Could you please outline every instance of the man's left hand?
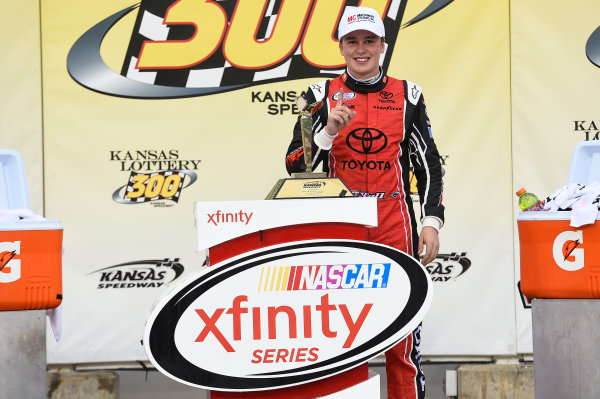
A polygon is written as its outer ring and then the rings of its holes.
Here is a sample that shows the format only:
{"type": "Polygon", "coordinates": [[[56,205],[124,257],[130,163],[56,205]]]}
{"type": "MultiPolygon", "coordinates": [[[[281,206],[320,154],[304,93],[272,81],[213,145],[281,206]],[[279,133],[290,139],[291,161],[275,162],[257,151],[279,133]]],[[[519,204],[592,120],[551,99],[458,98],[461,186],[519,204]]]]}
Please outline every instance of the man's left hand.
{"type": "Polygon", "coordinates": [[[423,251],[423,246],[425,246],[426,251],[424,256],[421,261],[422,265],[426,265],[434,260],[438,253],[439,249],[439,241],[438,232],[435,228],[428,226],[423,227],[420,236],[419,234],[418,252],[419,256],[423,251]]]}

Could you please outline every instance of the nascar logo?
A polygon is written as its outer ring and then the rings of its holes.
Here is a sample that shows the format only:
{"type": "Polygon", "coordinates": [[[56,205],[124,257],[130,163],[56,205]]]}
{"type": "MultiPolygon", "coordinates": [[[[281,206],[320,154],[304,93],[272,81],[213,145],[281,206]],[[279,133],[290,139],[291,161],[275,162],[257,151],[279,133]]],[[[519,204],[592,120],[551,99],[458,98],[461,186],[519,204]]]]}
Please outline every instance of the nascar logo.
{"type": "MultiPolygon", "coordinates": [[[[356,1],[304,0],[285,1],[277,0],[223,0],[219,1],[177,0],[141,0],[135,24],[137,30],[132,33],[120,74],[105,64],[99,52],[105,36],[122,18],[139,7],[134,5],[117,12],[94,25],[74,43],[67,57],[67,68],[72,78],[81,85],[99,93],[123,97],[155,99],[191,97],[218,93],[266,83],[323,76],[337,76],[345,63],[338,49],[338,40],[332,36],[346,5],[356,5],[356,1]]],[[[365,0],[360,4],[375,9],[382,17],[385,26],[387,50],[382,59],[382,69],[387,70],[408,0],[365,0]]],[[[405,28],[426,18],[449,4],[454,0],[437,0],[401,27],[405,28]]]]}
{"type": "Polygon", "coordinates": [[[373,264],[318,265],[308,266],[267,267],[262,269],[259,282],[259,291],[286,291],[309,290],[340,289],[375,288],[383,288],[387,287],[390,270],[390,263],[373,264]]]}

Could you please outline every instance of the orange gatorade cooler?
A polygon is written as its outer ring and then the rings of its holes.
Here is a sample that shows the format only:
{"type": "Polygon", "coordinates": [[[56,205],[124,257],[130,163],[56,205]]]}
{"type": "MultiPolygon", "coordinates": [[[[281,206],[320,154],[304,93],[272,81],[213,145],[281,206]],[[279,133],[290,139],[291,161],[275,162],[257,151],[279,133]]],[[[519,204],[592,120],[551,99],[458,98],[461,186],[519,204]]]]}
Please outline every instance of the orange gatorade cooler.
{"type": "Polygon", "coordinates": [[[0,311],[15,310],[47,309],[56,307],[62,302],[62,243],[63,229],[61,223],[56,221],[22,221],[0,223],[0,311]]]}
{"type": "MultiPolygon", "coordinates": [[[[57,307],[62,302],[62,241],[63,227],[59,221],[33,220],[11,217],[0,220],[0,311],[16,310],[44,309],[57,307]]],[[[17,210],[29,210],[30,206],[25,173],[22,157],[16,150],[0,149],[0,211],[17,210]]]]}
{"type": "Polygon", "coordinates": [[[571,211],[547,212],[541,211],[535,212],[520,212],[517,220],[520,246],[521,287],[524,294],[531,298],[600,298],[600,224],[597,220],[594,224],[586,225],[576,228],[570,226],[571,211]]]}

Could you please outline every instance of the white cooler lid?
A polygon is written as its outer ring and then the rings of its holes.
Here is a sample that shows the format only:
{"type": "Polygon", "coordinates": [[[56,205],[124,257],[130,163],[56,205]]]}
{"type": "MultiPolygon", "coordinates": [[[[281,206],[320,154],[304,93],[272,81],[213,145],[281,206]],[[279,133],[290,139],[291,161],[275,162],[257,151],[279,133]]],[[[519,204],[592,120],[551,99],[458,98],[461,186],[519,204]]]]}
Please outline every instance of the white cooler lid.
{"type": "Polygon", "coordinates": [[[22,220],[15,222],[0,222],[0,231],[11,231],[34,230],[62,230],[63,227],[60,221],[32,221],[22,220]]]}
{"type": "Polygon", "coordinates": [[[23,161],[20,153],[14,150],[6,149],[0,149],[0,209],[29,209],[30,205],[26,179],[23,161]]]}

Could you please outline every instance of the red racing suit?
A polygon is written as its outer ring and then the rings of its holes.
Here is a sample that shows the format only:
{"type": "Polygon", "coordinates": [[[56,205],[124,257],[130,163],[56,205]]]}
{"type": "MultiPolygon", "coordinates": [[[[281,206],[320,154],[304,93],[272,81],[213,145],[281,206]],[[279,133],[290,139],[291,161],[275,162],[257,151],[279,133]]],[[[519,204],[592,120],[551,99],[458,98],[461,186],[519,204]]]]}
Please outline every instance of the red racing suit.
{"type": "MultiPolygon", "coordinates": [[[[378,198],[378,227],[369,229],[368,240],[392,246],[413,256],[417,253],[418,243],[417,225],[410,192],[412,172],[416,178],[416,186],[421,206],[421,220],[426,217],[437,218],[441,227],[444,219],[442,171],[439,155],[434,142],[421,88],[412,82],[391,78],[383,74],[377,82],[368,84],[353,79],[347,72],[332,80],[320,82],[311,86],[304,95],[309,104],[323,99],[323,105],[313,116],[313,170],[321,163],[328,176],[340,178],[356,196],[373,196],[378,198]],[[330,147],[324,144],[317,135],[324,135],[329,111],[336,106],[340,88],[344,91],[343,104],[357,113],[348,126],[338,132],[330,147]]],[[[388,398],[424,398],[424,378],[420,365],[420,327],[386,353],[386,369],[388,381],[388,398]]],[[[287,153],[286,164],[288,173],[305,171],[300,125],[299,120],[295,125],[293,138],[287,153]]]]}

